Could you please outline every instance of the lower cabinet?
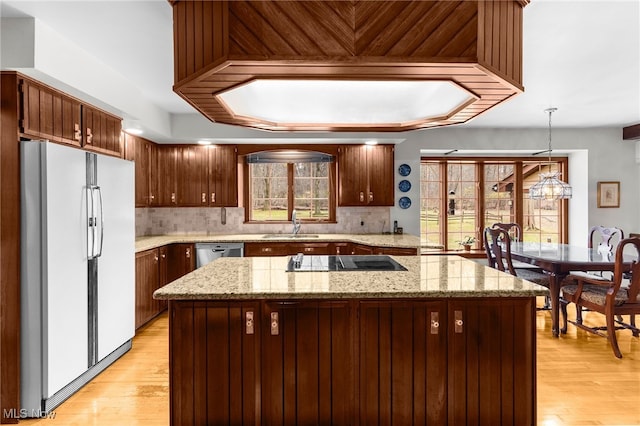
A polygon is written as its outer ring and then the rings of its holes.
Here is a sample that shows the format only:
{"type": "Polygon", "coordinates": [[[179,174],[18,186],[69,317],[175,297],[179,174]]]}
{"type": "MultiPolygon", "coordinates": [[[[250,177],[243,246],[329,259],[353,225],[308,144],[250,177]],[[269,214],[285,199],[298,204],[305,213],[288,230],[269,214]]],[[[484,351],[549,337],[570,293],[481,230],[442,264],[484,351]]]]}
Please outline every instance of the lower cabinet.
{"type": "Polygon", "coordinates": [[[206,301],[170,301],[170,383],[171,425],[217,424],[498,424],[535,425],[535,298],[471,299],[395,300],[261,300],[242,302],[206,301]]]}
{"type": "Polygon", "coordinates": [[[417,255],[417,248],[389,247],[374,247],[362,244],[346,242],[245,242],[244,255],[248,257],[267,256],[275,256],[294,255],[300,253],[311,255],[366,255],[381,254],[402,256],[405,255],[417,255]]]}
{"type": "Polygon", "coordinates": [[[153,300],[153,293],[159,288],[189,272],[194,269],[193,252],[193,244],[173,244],[168,246],[164,246],[157,248],[136,253],[135,271],[136,275],[135,283],[136,287],[135,320],[135,329],[139,328],[162,312],[167,309],[167,300],[153,300]]]}

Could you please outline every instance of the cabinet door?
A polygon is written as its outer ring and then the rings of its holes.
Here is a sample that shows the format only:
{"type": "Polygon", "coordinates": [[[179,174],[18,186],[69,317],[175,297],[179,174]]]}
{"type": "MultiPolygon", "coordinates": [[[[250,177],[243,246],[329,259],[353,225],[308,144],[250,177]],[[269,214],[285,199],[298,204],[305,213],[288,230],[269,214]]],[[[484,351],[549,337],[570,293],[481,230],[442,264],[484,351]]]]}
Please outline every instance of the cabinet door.
{"type": "Polygon", "coordinates": [[[374,251],[378,254],[391,255],[402,256],[406,256],[417,255],[417,248],[412,248],[390,247],[379,247],[374,251]]]}
{"type": "Polygon", "coordinates": [[[374,248],[366,245],[361,244],[357,244],[353,243],[351,247],[352,248],[351,253],[351,254],[356,255],[369,255],[374,254],[374,248]]]}
{"type": "Polygon", "coordinates": [[[368,194],[367,146],[363,145],[347,145],[339,148],[338,155],[338,206],[359,206],[368,204],[368,194]]]}
{"type": "Polygon", "coordinates": [[[390,145],[367,146],[368,188],[367,201],[370,206],[394,206],[394,147],[390,145]]]}
{"type": "Polygon", "coordinates": [[[156,315],[157,311],[152,294],[158,288],[159,270],[159,257],[158,248],[137,253],[136,252],[135,272],[136,278],[135,283],[136,287],[135,296],[136,294],[135,309],[135,325],[136,329],[143,325],[156,315]]]}
{"type": "Polygon", "coordinates": [[[483,299],[480,304],[477,300],[451,300],[448,307],[449,385],[448,391],[449,424],[499,424],[530,425],[535,424],[535,355],[536,351],[535,328],[535,298],[501,300],[483,299]]]}
{"type": "Polygon", "coordinates": [[[263,305],[262,398],[263,424],[303,424],[307,425],[334,424],[338,425],[357,424],[356,378],[353,366],[356,352],[354,331],[355,311],[348,302],[310,302],[288,303],[267,302],[263,305]]]}
{"type": "Polygon", "coordinates": [[[289,243],[289,247],[288,254],[293,254],[302,253],[308,255],[330,255],[336,253],[332,243],[315,243],[301,242],[299,243],[289,243]]]}
{"type": "Polygon", "coordinates": [[[177,204],[180,206],[208,206],[208,148],[203,146],[188,145],[175,148],[177,149],[176,165],[177,187],[177,204]]]}
{"type": "Polygon", "coordinates": [[[43,139],[80,146],[81,142],[81,117],[80,102],[49,87],[24,78],[19,85],[23,109],[21,115],[20,132],[29,137],[43,139]]]}
{"type": "Polygon", "coordinates": [[[237,207],[238,203],[237,158],[237,147],[229,145],[216,145],[208,148],[209,158],[209,205],[217,207],[237,207]]]}
{"type": "Polygon", "coordinates": [[[87,149],[119,157],[123,157],[123,144],[121,140],[121,119],[96,108],[86,105],[82,105],[83,141],[83,146],[87,149]]]}
{"type": "MultiPolygon", "coordinates": [[[[242,425],[261,424],[259,410],[260,382],[259,343],[260,317],[258,303],[194,302],[171,301],[170,306],[170,360],[171,382],[170,405],[171,425],[242,425]]],[[[266,389],[263,394],[270,392],[266,389]]]]}
{"type": "Polygon", "coordinates": [[[286,243],[272,242],[266,243],[246,242],[244,249],[244,254],[246,257],[269,256],[281,256],[289,254],[288,244],[286,243]]]}
{"type": "Polygon", "coordinates": [[[155,162],[153,156],[152,148],[154,144],[145,139],[126,134],[126,146],[132,146],[135,153],[134,157],[135,165],[135,199],[136,207],[146,207],[152,205],[155,197],[152,183],[155,177],[155,162]]]}
{"type": "Polygon", "coordinates": [[[168,268],[167,277],[169,283],[193,271],[195,267],[194,244],[188,243],[181,243],[179,244],[171,244],[168,249],[168,268]]]}
{"type": "Polygon", "coordinates": [[[177,152],[175,147],[169,146],[158,146],[156,150],[156,165],[157,177],[156,181],[157,189],[157,206],[175,206],[177,203],[176,188],[177,184],[176,179],[176,164],[177,152]]]}
{"type": "Polygon", "coordinates": [[[359,324],[360,328],[359,368],[360,386],[360,424],[394,424],[403,425],[416,424],[439,425],[447,424],[446,394],[447,384],[447,355],[446,302],[362,302],[360,304],[359,324]]]}
{"type": "Polygon", "coordinates": [[[352,249],[352,244],[348,242],[337,242],[335,243],[334,244],[334,249],[332,254],[339,255],[348,255],[352,254],[353,248],[352,249]]]}

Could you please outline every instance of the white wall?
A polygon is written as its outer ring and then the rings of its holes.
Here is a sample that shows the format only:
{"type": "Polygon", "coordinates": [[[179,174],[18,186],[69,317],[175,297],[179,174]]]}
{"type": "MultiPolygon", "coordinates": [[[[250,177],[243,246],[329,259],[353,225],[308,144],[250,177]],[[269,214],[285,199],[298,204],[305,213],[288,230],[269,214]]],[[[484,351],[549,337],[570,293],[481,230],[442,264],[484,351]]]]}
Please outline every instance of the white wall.
{"type": "MultiPolygon", "coordinates": [[[[582,245],[586,240],[588,227],[596,225],[621,227],[626,233],[640,232],[640,193],[638,189],[639,167],[636,158],[636,143],[622,140],[622,129],[595,128],[591,129],[553,129],[552,140],[554,151],[565,151],[569,158],[569,181],[573,188],[573,197],[569,202],[569,243],[582,245]],[[597,181],[621,181],[621,197],[620,208],[597,208],[597,181]]],[[[413,187],[409,195],[413,202],[410,208],[405,210],[395,207],[391,210],[391,220],[398,220],[405,232],[419,236],[419,161],[421,149],[451,149],[503,151],[507,153],[513,150],[545,150],[548,143],[548,129],[470,129],[449,127],[415,132],[407,134],[407,139],[396,146],[396,168],[403,163],[409,164],[413,170],[409,178],[413,187]]],[[[397,188],[399,177],[396,172],[396,202],[402,194],[397,188]]]]}

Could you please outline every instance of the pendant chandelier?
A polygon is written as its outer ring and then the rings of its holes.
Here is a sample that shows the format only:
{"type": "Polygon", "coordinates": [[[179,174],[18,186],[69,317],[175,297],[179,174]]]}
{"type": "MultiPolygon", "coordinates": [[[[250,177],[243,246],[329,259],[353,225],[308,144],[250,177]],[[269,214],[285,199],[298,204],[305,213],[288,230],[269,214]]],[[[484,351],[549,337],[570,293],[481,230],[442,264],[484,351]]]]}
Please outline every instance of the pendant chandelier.
{"type": "Polygon", "coordinates": [[[560,172],[551,172],[552,165],[551,160],[552,145],[551,144],[551,119],[552,113],[558,109],[556,108],[549,108],[545,110],[549,116],[548,157],[548,162],[549,172],[540,174],[540,181],[533,185],[529,189],[529,198],[532,199],[551,200],[568,199],[572,198],[572,187],[558,178],[560,177],[560,172]]]}

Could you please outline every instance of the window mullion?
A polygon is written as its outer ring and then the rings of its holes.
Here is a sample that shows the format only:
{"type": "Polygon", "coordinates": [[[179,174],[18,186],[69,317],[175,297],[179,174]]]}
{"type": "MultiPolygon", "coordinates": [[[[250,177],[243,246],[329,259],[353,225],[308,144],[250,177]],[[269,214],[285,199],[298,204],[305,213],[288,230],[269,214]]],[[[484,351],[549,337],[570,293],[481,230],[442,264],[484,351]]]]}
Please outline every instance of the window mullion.
{"type": "Polygon", "coordinates": [[[287,187],[288,189],[287,198],[288,220],[292,220],[292,213],[295,205],[294,192],[294,163],[287,163],[287,177],[288,183],[287,187]]]}

